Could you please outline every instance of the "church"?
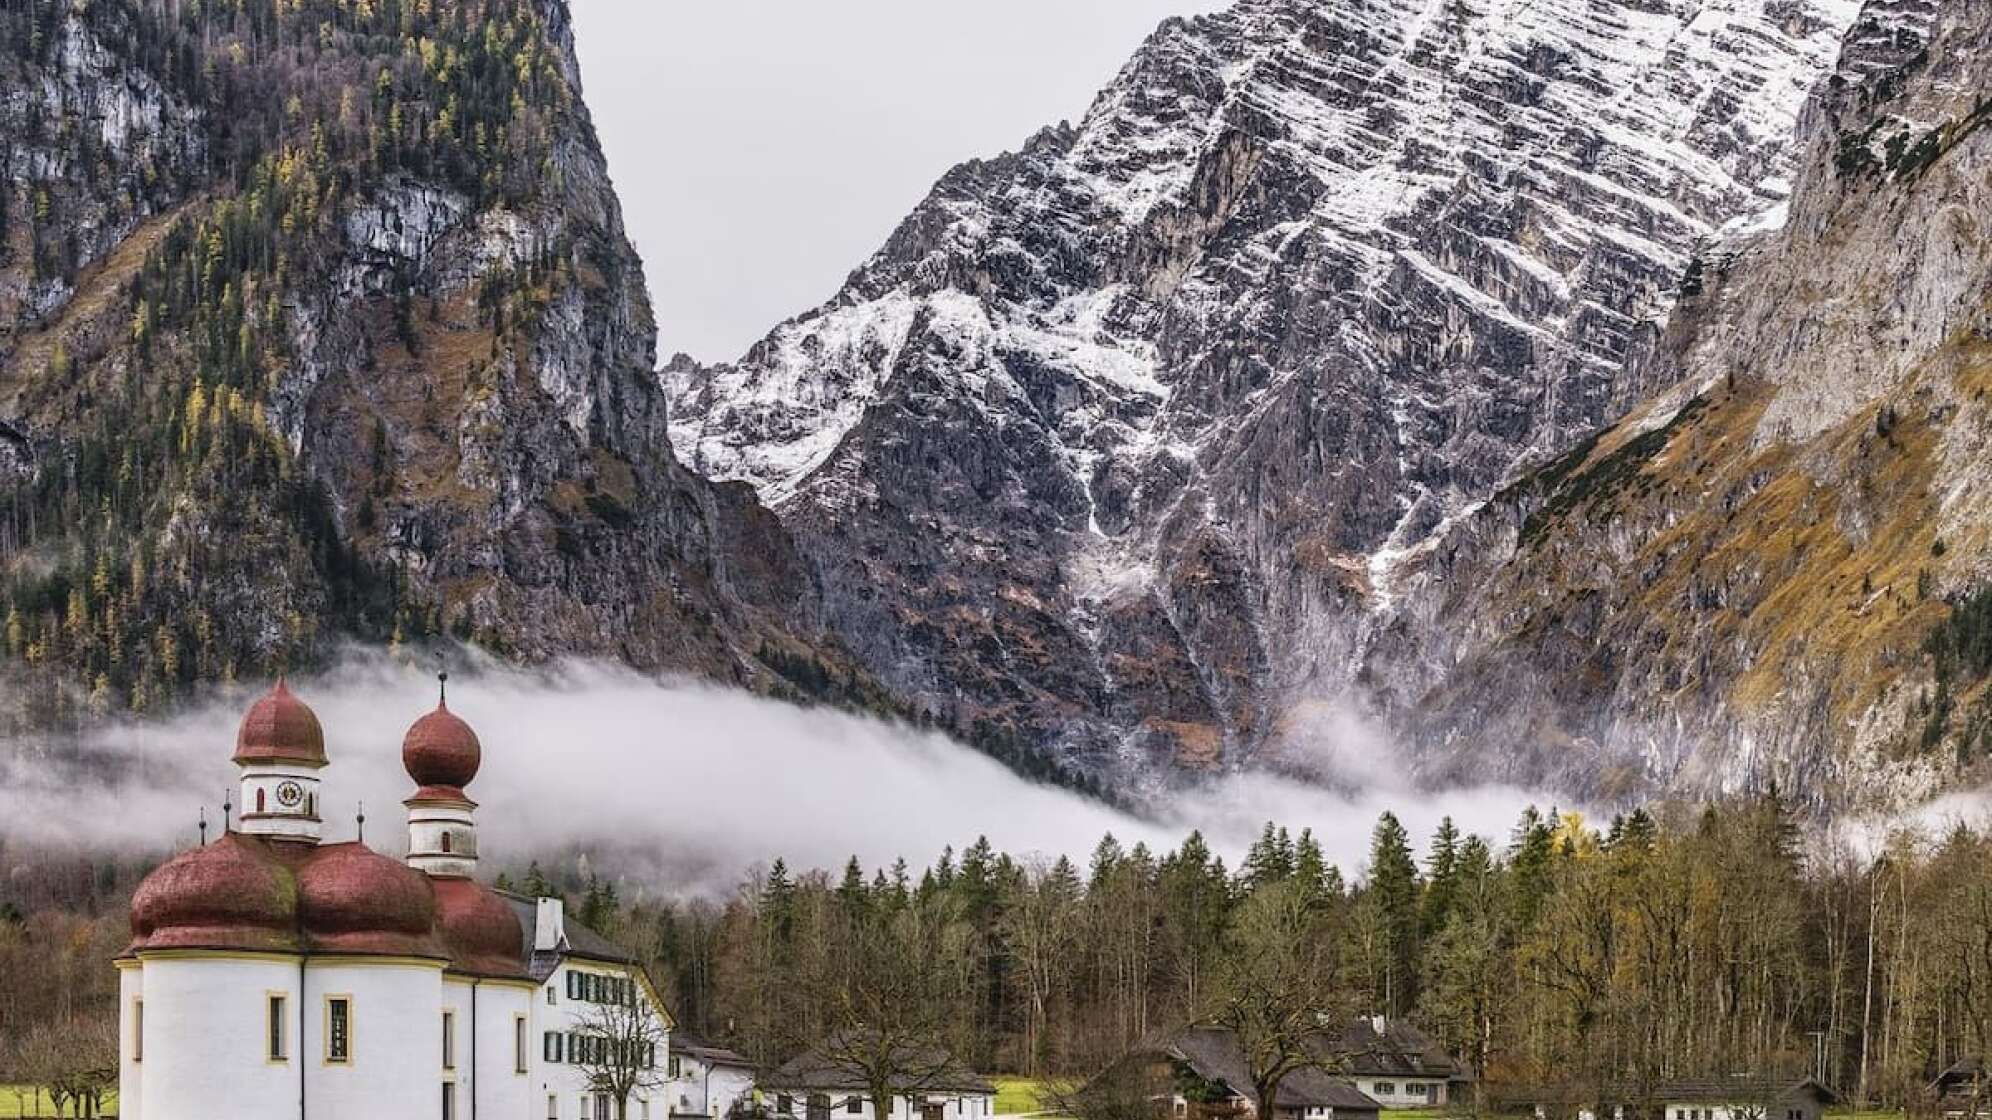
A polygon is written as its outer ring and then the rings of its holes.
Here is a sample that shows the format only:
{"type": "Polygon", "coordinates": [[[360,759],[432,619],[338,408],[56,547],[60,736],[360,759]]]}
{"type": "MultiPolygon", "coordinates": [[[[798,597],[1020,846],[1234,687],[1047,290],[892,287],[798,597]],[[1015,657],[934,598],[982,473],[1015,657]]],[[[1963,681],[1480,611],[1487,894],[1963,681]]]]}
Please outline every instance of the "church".
{"type": "MultiPolygon", "coordinates": [[[[251,707],[241,724],[233,758],[239,772],[240,824],[165,864],[145,879],[132,900],[130,948],[120,957],[120,1112],[128,1120],[603,1120],[618,1116],[613,1095],[599,1090],[606,1070],[626,1084],[661,1085],[671,1022],[633,955],[565,916],[562,901],[502,895],[478,882],[476,806],[466,791],[483,761],[479,736],[442,701],[406,733],[401,756],[414,788],[407,800],[408,855],[400,862],[355,841],[325,842],[319,809],[329,758],[315,713],[280,681],[251,707]]],[[[663,1094],[639,1087],[628,1100],[628,1120],[667,1115],[663,1094]]]]}

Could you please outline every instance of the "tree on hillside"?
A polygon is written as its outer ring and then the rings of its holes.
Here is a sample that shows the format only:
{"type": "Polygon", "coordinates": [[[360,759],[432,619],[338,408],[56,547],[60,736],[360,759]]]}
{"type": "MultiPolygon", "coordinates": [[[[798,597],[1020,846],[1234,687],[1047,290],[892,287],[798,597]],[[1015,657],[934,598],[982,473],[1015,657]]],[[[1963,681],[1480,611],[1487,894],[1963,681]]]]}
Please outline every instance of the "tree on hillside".
{"type": "Polygon", "coordinates": [[[1377,919],[1381,922],[1382,946],[1382,979],[1381,1004],[1375,1009],[1396,1018],[1410,1008],[1414,994],[1420,915],[1420,883],[1407,832],[1394,814],[1383,813],[1373,833],[1369,877],[1364,894],[1373,901],[1377,919]]]}
{"type": "Polygon", "coordinates": [[[1221,973],[1222,996],[1207,1021],[1233,1032],[1240,1043],[1252,1082],[1250,1089],[1260,1117],[1272,1117],[1280,1085],[1297,1070],[1322,1067],[1325,1058],[1313,1042],[1325,1023],[1342,1021],[1350,1013],[1342,995],[1332,938],[1322,927],[1319,908],[1300,885],[1285,881],[1260,887],[1239,907],[1231,929],[1221,973]]]}
{"type": "Polygon", "coordinates": [[[1201,1007],[1206,995],[1206,983],[1219,962],[1233,902],[1229,880],[1222,860],[1212,855],[1201,833],[1193,831],[1179,849],[1161,862],[1158,887],[1162,917],[1163,942],[1173,977],[1182,990],[1184,1005],[1192,1011],[1201,1007]]]}
{"type": "Polygon", "coordinates": [[[1007,910],[1001,932],[1018,965],[1013,971],[1014,982],[1024,990],[1026,1005],[1024,1047],[1024,1072],[1036,1078],[1041,1072],[1051,1003],[1071,969],[1070,949],[1076,938],[1082,888],[1071,860],[1062,857],[1049,868],[1040,865],[1028,869],[1016,889],[1013,905],[1007,910]]]}

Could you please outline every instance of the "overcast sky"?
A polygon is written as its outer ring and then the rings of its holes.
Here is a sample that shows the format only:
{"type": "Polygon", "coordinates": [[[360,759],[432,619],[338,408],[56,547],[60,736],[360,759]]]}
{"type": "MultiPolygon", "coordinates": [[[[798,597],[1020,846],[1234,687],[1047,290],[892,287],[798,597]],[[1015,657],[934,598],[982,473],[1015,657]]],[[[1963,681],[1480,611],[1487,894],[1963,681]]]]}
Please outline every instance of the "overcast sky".
{"type": "Polygon", "coordinates": [[[827,299],[949,166],[1016,148],[1038,127],[1082,116],[1093,97],[1162,18],[1221,8],[1223,0],[574,0],[586,92],[638,250],[644,257],[660,327],[660,357],[682,350],[709,361],[733,360],[776,323],[827,299]]]}

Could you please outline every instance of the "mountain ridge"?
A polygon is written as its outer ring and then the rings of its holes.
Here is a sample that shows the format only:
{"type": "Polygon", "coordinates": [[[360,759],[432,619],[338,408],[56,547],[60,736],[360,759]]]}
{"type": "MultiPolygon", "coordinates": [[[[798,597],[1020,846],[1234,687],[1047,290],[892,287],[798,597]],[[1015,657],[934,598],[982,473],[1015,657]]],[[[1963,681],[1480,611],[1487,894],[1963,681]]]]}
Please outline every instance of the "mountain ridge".
{"type": "Polygon", "coordinates": [[[1019,152],[957,167],[830,302],[781,326],[733,366],[668,368],[676,442],[695,469],[756,484],[823,575],[828,623],[888,685],[948,719],[998,724],[1080,765],[1141,784],[1160,773],[1234,766],[1298,732],[1318,702],[1347,694],[1403,558],[1417,556],[1519,469],[1563,450],[1638,398],[1626,366],[1653,341],[1696,245],[1780,202],[1788,188],[1788,134],[1811,81],[1826,73],[1854,4],[1495,5],[1483,12],[1407,3],[1302,4],[1247,0],[1222,14],[1165,22],[1074,128],[1042,130],[1019,152]]]}

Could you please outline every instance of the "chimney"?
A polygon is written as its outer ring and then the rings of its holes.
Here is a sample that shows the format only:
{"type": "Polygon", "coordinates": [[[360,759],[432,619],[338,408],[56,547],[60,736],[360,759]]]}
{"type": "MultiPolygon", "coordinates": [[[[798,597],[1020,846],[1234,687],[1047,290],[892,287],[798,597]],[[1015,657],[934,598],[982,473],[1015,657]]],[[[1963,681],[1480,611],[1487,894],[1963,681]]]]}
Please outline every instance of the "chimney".
{"type": "Polygon", "coordinates": [[[535,952],[559,950],[567,944],[564,926],[564,903],[562,899],[541,897],[537,900],[536,923],[533,948],[535,952]]]}

